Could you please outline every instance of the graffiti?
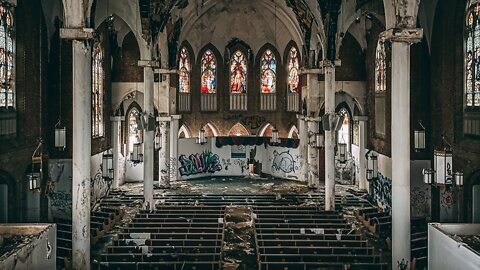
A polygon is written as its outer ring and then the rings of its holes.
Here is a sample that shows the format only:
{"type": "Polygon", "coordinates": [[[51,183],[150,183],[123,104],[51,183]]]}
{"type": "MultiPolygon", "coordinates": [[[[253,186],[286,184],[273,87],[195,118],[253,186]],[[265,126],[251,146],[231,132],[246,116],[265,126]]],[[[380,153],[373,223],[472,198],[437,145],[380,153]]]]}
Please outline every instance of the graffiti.
{"type": "Polygon", "coordinates": [[[218,155],[208,151],[199,154],[191,154],[188,158],[184,155],[179,156],[179,160],[180,164],[179,171],[182,176],[187,176],[195,174],[204,173],[214,173],[223,169],[219,159],[218,155]]]}
{"type": "Polygon", "coordinates": [[[49,196],[50,206],[56,210],[57,211],[67,213],[67,212],[71,212],[72,201],[72,197],[71,193],[62,191],[58,191],[56,192],[50,193],[49,196]]]}
{"type": "Polygon", "coordinates": [[[444,210],[447,211],[451,209],[454,202],[453,195],[451,191],[446,190],[443,192],[441,192],[441,205],[444,210]]]}
{"type": "Polygon", "coordinates": [[[384,176],[380,173],[378,173],[378,180],[374,181],[371,182],[373,191],[373,198],[376,203],[382,208],[388,212],[391,208],[391,202],[392,180],[384,176]]]}
{"type": "Polygon", "coordinates": [[[239,169],[240,167],[242,173],[244,173],[244,171],[248,169],[248,166],[245,160],[241,159],[238,159],[234,161],[234,164],[238,166],[239,166],[239,169]]]}
{"type": "Polygon", "coordinates": [[[401,270],[406,270],[408,266],[408,262],[404,257],[401,261],[397,261],[397,268],[401,270]]]}
{"type": "Polygon", "coordinates": [[[430,188],[428,187],[412,187],[411,194],[411,212],[412,216],[429,216],[430,214],[430,188]]]}
{"type": "Polygon", "coordinates": [[[273,152],[274,159],[273,157],[272,166],[272,171],[273,169],[277,171],[279,171],[280,170],[285,173],[289,173],[294,172],[299,169],[293,157],[290,153],[289,150],[279,153],[275,150],[273,152]]]}
{"type": "Polygon", "coordinates": [[[176,175],[177,167],[177,161],[176,157],[170,157],[169,168],[170,179],[171,181],[175,181],[177,178],[177,173],[176,175]]]}
{"type": "Polygon", "coordinates": [[[229,166],[231,166],[231,161],[228,157],[228,159],[223,159],[222,157],[222,164],[225,170],[228,170],[229,166]]]}
{"type": "Polygon", "coordinates": [[[111,187],[112,181],[107,178],[103,178],[102,175],[102,164],[92,180],[91,181],[91,199],[92,205],[95,205],[98,201],[107,196],[109,192],[111,187]]]}
{"type": "Polygon", "coordinates": [[[232,145],[231,148],[231,158],[246,158],[246,147],[243,145],[232,145]]]}
{"type": "Polygon", "coordinates": [[[245,116],[247,117],[243,117],[241,121],[244,125],[249,127],[251,129],[257,129],[267,120],[263,117],[259,116],[245,116]]]}

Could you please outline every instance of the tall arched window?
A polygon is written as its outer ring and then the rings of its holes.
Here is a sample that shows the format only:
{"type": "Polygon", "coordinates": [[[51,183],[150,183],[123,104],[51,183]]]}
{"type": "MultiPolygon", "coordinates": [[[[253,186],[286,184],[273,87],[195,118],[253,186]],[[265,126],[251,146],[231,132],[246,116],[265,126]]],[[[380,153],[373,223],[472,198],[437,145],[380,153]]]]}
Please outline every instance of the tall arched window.
{"type": "Polygon", "coordinates": [[[103,110],[104,98],[104,79],[105,79],[103,66],[104,60],[104,51],[102,47],[100,42],[94,43],[92,54],[92,133],[93,137],[100,137],[104,135],[104,114],[103,110]]]}
{"type": "Polygon", "coordinates": [[[1,84],[0,91],[0,109],[4,108],[15,107],[15,78],[14,69],[15,49],[14,38],[13,40],[14,27],[13,23],[14,19],[8,3],[3,2],[0,6],[0,80],[1,84]]]}
{"type": "Polygon", "coordinates": [[[293,45],[289,51],[288,60],[288,92],[291,93],[298,93],[299,91],[299,73],[298,75],[299,69],[299,63],[298,52],[296,48],[293,45]]]}
{"type": "Polygon", "coordinates": [[[387,86],[386,79],[386,54],[384,42],[379,40],[377,44],[375,62],[375,91],[377,92],[386,91],[386,84],[387,86]]]}
{"type": "Polygon", "coordinates": [[[140,113],[137,108],[134,107],[129,111],[128,116],[128,153],[132,153],[133,151],[133,145],[142,142],[142,134],[141,130],[138,129],[138,125],[137,121],[140,117],[140,113]]]}
{"type": "Polygon", "coordinates": [[[191,67],[190,58],[187,50],[186,47],[183,47],[180,52],[179,65],[179,92],[182,93],[189,93],[190,91],[190,75],[191,67]]]}
{"type": "Polygon", "coordinates": [[[211,50],[207,50],[202,56],[201,69],[201,93],[205,94],[208,93],[216,93],[217,87],[217,64],[215,56],[211,50]]]}
{"type": "Polygon", "coordinates": [[[247,93],[247,59],[244,53],[238,50],[233,55],[231,59],[230,68],[230,87],[231,93],[247,93]]]}
{"type": "Polygon", "coordinates": [[[264,53],[261,60],[261,93],[276,93],[276,67],[277,65],[276,60],[274,55],[270,49],[267,49],[264,53]]]}
{"type": "Polygon", "coordinates": [[[476,1],[471,1],[467,13],[466,18],[465,61],[465,105],[467,110],[480,109],[480,2],[476,1]],[[472,2],[477,2],[473,4],[472,2]]]}

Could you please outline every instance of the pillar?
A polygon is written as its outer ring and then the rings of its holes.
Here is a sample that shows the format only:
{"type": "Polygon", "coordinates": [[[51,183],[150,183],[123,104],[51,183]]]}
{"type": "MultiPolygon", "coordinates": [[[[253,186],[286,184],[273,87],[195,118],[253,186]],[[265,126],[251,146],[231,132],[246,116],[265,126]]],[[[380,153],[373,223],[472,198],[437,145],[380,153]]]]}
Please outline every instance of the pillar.
{"type": "Polygon", "coordinates": [[[368,118],[365,116],[356,116],[354,120],[358,121],[358,125],[359,131],[358,130],[359,138],[358,136],[359,142],[359,159],[357,165],[359,169],[359,173],[355,175],[357,175],[357,180],[358,186],[360,190],[368,190],[367,186],[366,173],[366,160],[365,156],[366,152],[366,147],[367,133],[366,126],[368,118]]]}
{"type": "Polygon", "coordinates": [[[171,117],[158,117],[157,120],[159,123],[159,130],[161,138],[161,147],[159,150],[159,188],[166,188],[170,187],[170,174],[169,170],[170,156],[170,145],[169,141],[170,127],[169,128],[170,122],[171,117]]]}
{"type": "Polygon", "coordinates": [[[121,124],[123,117],[119,116],[112,116],[114,117],[110,117],[110,118],[112,125],[112,143],[113,161],[112,159],[113,165],[113,178],[112,187],[115,189],[119,187],[120,183],[120,165],[119,167],[120,161],[120,150],[121,144],[120,140],[121,124]]]}
{"type": "Polygon", "coordinates": [[[177,166],[178,162],[178,144],[179,120],[181,119],[181,115],[172,115],[171,117],[170,128],[170,160],[169,164],[170,182],[174,182],[174,181],[178,180],[178,170],[177,166]]]}
{"type": "MultiPolygon", "coordinates": [[[[318,164],[319,166],[318,153],[319,149],[312,145],[308,144],[308,186],[311,188],[319,188],[319,171],[318,164]]],[[[309,118],[307,123],[308,127],[308,136],[315,136],[319,132],[318,119],[314,118],[309,118]]],[[[317,138],[312,138],[315,139],[317,138]]]]}
{"type": "MultiPolygon", "coordinates": [[[[328,211],[335,211],[335,146],[336,145],[335,138],[335,133],[334,126],[330,125],[330,130],[325,130],[325,209],[328,211]]],[[[324,65],[325,79],[325,114],[330,115],[330,123],[334,123],[335,115],[335,68],[334,64],[330,62],[326,62],[324,65]]]]}
{"type": "MultiPolygon", "coordinates": [[[[300,156],[299,163],[303,166],[300,166],[300,180],[303,181],[309,181],[308,174],[308,168],[307,164],[308,156],[308,128],[307,123],[304,116],[300,115],[297,115],[298,122],[299,138],[300,139],[299,146],[300,156]]],[[[310,182],[308,182],[308,186],[310,186],[310,182]]]]}
{"type": "Polygon", "coordinates": [[[392,137],[392,263],[393,269],[409,269],[411,258],[411,248],[410,183],[410,113],[410,45],[421,40],[423,33],[422,29],[396,29],[394,30],[388,30],[380,35],[385,39],[390,39],[392,43],[392,117],[391,121],[392,137]]]}
{"type": "Polygon", "coordinates": [[[73,96],[73,129],[72,133],[73,139],[72,145],[73,149],[72,154],[72,221],[72,265],[73,269],[77,269],[86,270],[90,269],[90,223],[91,189],[91,167],[90,163],[91,155],[91,86],[91,41],[93,38],[93,29],[79,28],[63,28],[60,32],[60,37],[64,39],[68,39],[72,40],[72,70],[73,74],[72,78],[73,96]]]}
{"type": "Polygon", "coordinates": [[[154,137],[155,129],[152,127],[155,125],[149,122],[154,121],[154,68],[159,65],[155,61],[141,60],[138,65],[144,67],[144,113],[147,124],[144,130],[144,147],[143,151],[144,179],[144,209],[149,210],[154,210],[153,190],[154,156],[154,137]]]}

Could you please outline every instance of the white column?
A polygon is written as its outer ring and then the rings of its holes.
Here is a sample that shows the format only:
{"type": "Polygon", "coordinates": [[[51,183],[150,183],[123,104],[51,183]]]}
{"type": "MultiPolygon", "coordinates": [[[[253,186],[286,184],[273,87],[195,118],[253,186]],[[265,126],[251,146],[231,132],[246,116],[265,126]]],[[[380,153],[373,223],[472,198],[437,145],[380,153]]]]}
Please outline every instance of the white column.
{"type": "Polygon", "coordinates": [[[354,121],[358,121],[358,125],[359,131],[358,130],[359,148],[359,161],[358,159],[359,165],[358,163],[359,172],[357,175],[357,180],[358,186],[360,190],[367,190],[366,169],[366,160],[365,156],[366,152],[366,138],[367,140],[366,126],[368,118],[365,116],[356,116],[354,121]]]}
{"type": "Polygon", "coordinates": [[[170,187],[170,174],[169,170],[170,156],[170,145],[169,141],[170,127],[169,129],[170,121],[171,117],[158,117],[156,121],[159,121],[160,134],[161,138],[161,148],[159,151],[159,188],[166,188],[170,187]]]}
{"type": "Polygon", "coordinates": [[[177,166],[178,162],[178,144],[179,120],[181,119],[181,115],[172,115],[171,117],[170,128],[170,160],[169,165],[170,181],[173,182],[178,180],[178,170],[177,166]]]}
{"type": "Polygon", "coordinates": [[[149,129],[148,124],[149,118],[153,118],[154,112],[154,71],[151,62],[147,60],[145,61],[139,61],[139,65],[144,67],[144,112],[147,122],[147,126],[144,130],[144,149],[143,153],[144,173],[144,208],[150,210],[154,210],[153,190],[154,156],[154,129],[149,129]]]}
{"type": "MultiPolygon", "coordinates": [[[[319,166],[318,153],[319,149],[312,145],[308,145],[308,186],[311,188],[319,188],[319,171],[318,164],[319,166]]],[[[319,132],[318,125],[318,119],[314,118],[308,118],[308,135],[315,136],[319,132]]]]}
{"type": "MultiPolygon", "coordinates": [[[[336,143],[335,140],[335,131],[332,125],[329,130],[325,131],[325,210],[330,211],[335,210],[335,153],[334,148],[336,143]]],[[[333,63],[328,62],[324,64],[325,78],[325,113],[330,115],[330,122],[333,122],[335,111],[335,67],[333,63]]]]}
{"type": "MultiPolygon", "coordinates": [[[[300,159],[299,161],[301,165],[300,178],[301,181],[309,181],[308,172],[307,159],[308,161],[308,128],[307,123],[304,116],[300,115],[297,115],[298,120],[299,140],[300,138],[299,147],[300,155],[300,159]]],[[[310,186],[310,182],[308,182],[308,186],[310,186]]]]}
{"type": "Polygon", "coordinates": [[[87,41],[72,40],[73,54],[73,76],[72,80],[73,86],[73,133],[72,173],[72,259],[73,269],[90,269],[90,222],[91,188],[90,173],[91,167],[90,163],[91,153],[91,72],[91,43],[87,41]]]}
{"type": "Polygon", "coordinates": [[[112,125],[112,139],[113,165],[113,180],[112,187],[115,189],[119,187],[120,183],[120,165],[119,167],[120,161],[119,162],[120,156],[120,142],[121,122],[123,118],[124,117],[118,116],[112,116],[110,118],[112,125]]]}

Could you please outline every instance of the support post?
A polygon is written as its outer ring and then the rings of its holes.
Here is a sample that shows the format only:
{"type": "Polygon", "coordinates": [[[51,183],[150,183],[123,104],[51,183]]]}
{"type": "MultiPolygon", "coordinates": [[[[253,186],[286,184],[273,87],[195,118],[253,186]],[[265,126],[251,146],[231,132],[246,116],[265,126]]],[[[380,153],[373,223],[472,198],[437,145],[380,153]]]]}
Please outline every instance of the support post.
{"type": "Polygon", "coordinates": [[[79,28],[64,28],[60,30],[60,38],[72,40],[72,59],[73,65],[72,69],[73,73],[72,79],[73,91],[73,130],[72,135],[73,139],[72,164],[72,221],[72,265],[73,269],[87,270],[90,269],[90,224],[91,190],[91,167],[90,163],[91,157],[91,92],[91,82],[92,78],[91,73],[91,41],[93,38],[93,29],[79,28]]]}
{"type": "Polygon", "coordinates": [[[124,117],[118,116],[112,116],[110,118],[112,125],[112,138],[113,166],[113,180],[112,187],[115,189],[119,187],[120,183],[120,165],[119,167],[120,159],[120,146],[121,148],[120,142],[121,122],[123,118],[124,117]]]}
{"type": "MultiPolygon", "coordinates": [[[[335,145],[335,132],[334,128],[331,124],[330,130],[325,130],[325,210],[330,211],[335,211],[335,145]]],[[[324,61],[325,83],[325,114],[330,115],[330,123],[334,123],[335,109],[335,65],[328,61],[324,61]]]]}
{"type": "Polygon", "coordinates": [[[358,186],[360,190],[368,190],[366,176],[366,160],[365,156],[366,152],[366,143],[367,133],[366,126],[368,118],[369,117],[363,116],[355,116],[353,121],[358,121],[358,125],[359,129],[358,133],[359,135],[358,140],[359,138],[359,165],[358,163],[359,172],[357,175],[357,180],[358,186]]]}
{"type": "Polygon", "coordinates": [[[410,45],[420,41],[423,35],[423,29],[415,29],[406,28],[402,29],[391,29],[381,33],[381,38],[391,40],[392,44],[392,121],[391,127],[392,131],[392,213],[392,269],[410,269],[411,259],[411,231],[410,198],[410,102],[410,45]]]}
{"type": "Polygon", "coordinates": [[[157,117],[157,121],[159,122],[159,130],[161,138],[161,147],[159,151],[159,188],[170,188],[170,174],[169,170],[170,154],[170,144],[169,140],[170,130],[170,125],[171,117],[157,117]]]}
{"type": "MultiPolygon", "coordinates": [[[[319,149],[312,145],[308,144],[308,188],[319,188],[319,162],[318,157],[319,153],[319,149]]],[[[315,136],[319,132],[319,128],[318,124],[319,120],[318,118],[307,118],[308,132],[308,136],[315,136]]],[[[317,138],[312,138],[315,139],[317,138]]]]}
{"type": "Polygon", "coordinates": [[[177,166],[178,162],[178,144],[179,120],[181,119],[181,115],[172,115],[171,117],[170,128],[170,158],[169,167],[170,177],[170,181],[173,182],[178,180],[178,170],[177,166]]]}
{"type": "MultiPolygon", "coordinates": [[[[300,164],[302,164],[300,174],[300,180],[302,181],[309,181],[308,172],[308,166],[306,166],[308,159],[308,128],[307,123],[304,116],[300,115],[297,115],[299,131],[299,135],[300,143],[299,141],[300,160],[300,164]]],[[[308,186],[310,186],[310,183],[308,182],[308,186]]]]}

